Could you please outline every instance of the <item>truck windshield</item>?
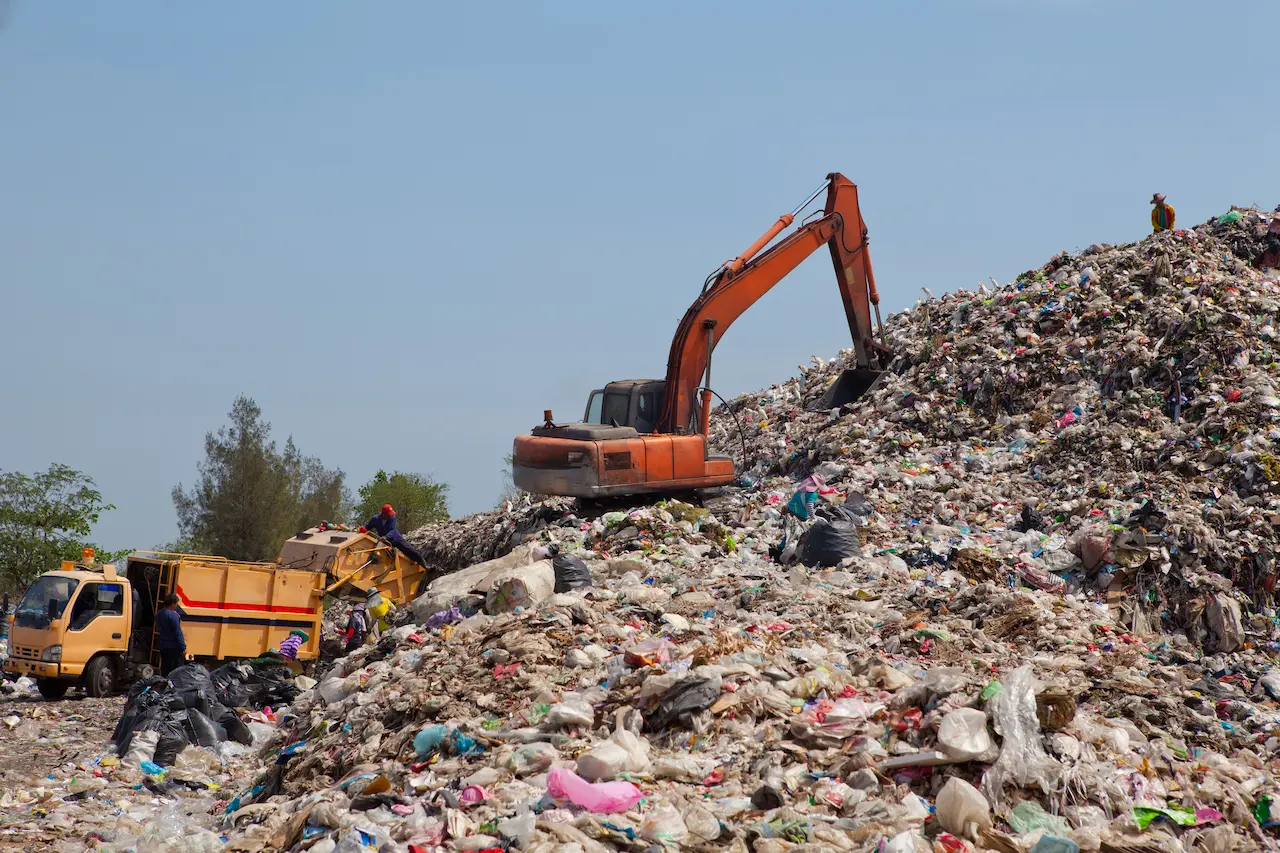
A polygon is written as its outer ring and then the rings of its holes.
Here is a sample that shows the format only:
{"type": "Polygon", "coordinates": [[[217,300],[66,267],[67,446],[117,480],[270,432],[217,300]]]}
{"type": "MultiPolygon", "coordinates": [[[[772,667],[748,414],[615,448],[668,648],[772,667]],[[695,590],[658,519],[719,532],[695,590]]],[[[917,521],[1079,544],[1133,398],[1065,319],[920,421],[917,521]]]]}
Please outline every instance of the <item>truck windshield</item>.
{"type": "Polygon", "coordinates": [[[19,627],[40,629],[47,628],[53,620],[61,617],[78,584],[77,579],[55,576],[46,576],[38,579],[27,591],[15,612],[15,625],[19,627]]]}

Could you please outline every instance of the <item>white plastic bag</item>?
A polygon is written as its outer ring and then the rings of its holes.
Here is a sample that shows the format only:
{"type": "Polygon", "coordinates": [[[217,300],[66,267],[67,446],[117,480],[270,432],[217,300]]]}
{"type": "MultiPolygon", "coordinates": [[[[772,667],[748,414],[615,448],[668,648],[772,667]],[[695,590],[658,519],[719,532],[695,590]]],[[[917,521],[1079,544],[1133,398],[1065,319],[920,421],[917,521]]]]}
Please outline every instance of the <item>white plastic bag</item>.
{"type": "Polygon", "coordinates": [[[682,817],[675,807],[668,803],[661,803],[646,815],[639,834],[647,840],[665,843],[681,844],[688,839],[688,830],[682,817]]]}
{"type": "Polygon", "coordinates": [[[1024,788],[1036,784],[1047,794],[1053,791],[1061,774],[1061,766],[1047,755],[1043,747],[1034,689],[1034,678],[1031,665],[1025,665],[1014,670],[1004,679],[1002,688],[988,703],[996,730],[1002,738],[1000,756],[984,775],[982,789],[988,800],[997,806],[1004,802],[1003,787],[1010,781],[1024,788]]]}
{"type": "Polygon", "coordinates": [[[623,772],[645,773],[650,767],[648,755],[648,741],[640,738],[630,731],[623,729],[614,733],[609,739],[598,744],[577,758],[577,773],[585,779],[595,781],[611,779],[623,772]]]}
{"type": "Polygon", "coordinates": [[[990,807],[983,794],[967,782],[957,777],[950,777],[936,798],[936,815],[940,825],[945,831],[958,835],[972,838],[973,834],[968,831],[971,824],[978,830],[990,829],[992,825],[990,807]]]}
{"type": "Polygon", "coordinates": [[[121,759],[121,765],[137,768],[144,762],[148,762],[152,760],[159,741],[159,733],[154,731],[144,731],[135,733],[130,740],[129,747],[125,754],[121,759]]]}
{"type": "Polygon", "coordinates": [[[975,761],[990,762],[998,757],[999,751],[987,730],[987,716],[981,710],[969,708],[957,708],[946,715],[939,726],[938,733],[938,742],[942,750],[957,761],[975,761]]]}
{"type": "Polygon", "coordinates": [[[594,721],[594,709],[578,695],[568,695],[559,703],[552,705],[544,721],[544,725],[551,728],[572,727],[590,727],[594,721]]]}

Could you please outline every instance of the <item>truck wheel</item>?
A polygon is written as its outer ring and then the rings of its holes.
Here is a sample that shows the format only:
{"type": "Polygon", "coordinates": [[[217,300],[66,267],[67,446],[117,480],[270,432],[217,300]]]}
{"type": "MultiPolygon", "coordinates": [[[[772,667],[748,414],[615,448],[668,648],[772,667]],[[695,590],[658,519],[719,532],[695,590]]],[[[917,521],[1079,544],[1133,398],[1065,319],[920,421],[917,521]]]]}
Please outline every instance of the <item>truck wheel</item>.
{"type": "Polygon", "coordinates": [[[37,688],[42,697],[49,700],[61,699],[66,693],[70,686],[67,682],[56,679],[37,679],[37,688]]]}
{"type": "Polygon", "coordinates": [[[91,660],[85,669],[82,678],[84,689],[87,696],[96,698],[110,696],[116,690],[116,673],[113,661],[108,656],[101,656],[91,660]]]}

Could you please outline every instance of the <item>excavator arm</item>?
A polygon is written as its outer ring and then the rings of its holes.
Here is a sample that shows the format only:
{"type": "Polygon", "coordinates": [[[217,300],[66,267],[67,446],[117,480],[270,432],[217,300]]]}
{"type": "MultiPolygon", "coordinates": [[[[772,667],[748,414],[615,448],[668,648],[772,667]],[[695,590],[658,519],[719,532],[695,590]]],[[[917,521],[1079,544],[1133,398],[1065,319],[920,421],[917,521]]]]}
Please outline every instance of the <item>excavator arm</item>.
{"type": "Polygon", "coordinates": [[[715,346],[734,321],[811,254],[826,244],[830,251],[860,370],[867,371],[885,368],[892,352],[873,337],[871,315],[873,307],[879,322],[879,299],[867,246],[867,230],[859,208],[856,185],[839,173],[831,173],[822,187],[792,213],[783,216],[739,257],[725,263],[708,280],[708,286],[685,314],[674,337],[668,361],[664,400],[656,431],[660,433],[684,433],[691,430],[697,392],[702,388],[701,421],[696,430],[706,435],[710,406],[710,362],[715,346]],[[805,224],[756,257],[824,188],[828,192],[823,216],[805,224]]]}

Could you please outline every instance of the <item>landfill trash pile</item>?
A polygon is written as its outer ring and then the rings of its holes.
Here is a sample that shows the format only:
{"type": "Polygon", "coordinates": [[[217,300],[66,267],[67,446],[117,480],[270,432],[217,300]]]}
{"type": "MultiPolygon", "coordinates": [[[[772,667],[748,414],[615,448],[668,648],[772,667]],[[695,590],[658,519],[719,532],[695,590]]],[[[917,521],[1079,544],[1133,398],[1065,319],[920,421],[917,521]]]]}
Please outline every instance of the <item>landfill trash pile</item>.
{"type": "Polygon", "coordinates": [[[0,761],[0,849],[70,853],[92,849],[117,853],[215,853],[224,849],[225,837],[217,830],[240,764],[248,763],[251,773],[257,766],[252,747],[273,735],[277,721],[288,714],[287,700],[312,683],[262,659],[256,665],[229,665],[211,672],[193,663],[174,670],[168,679],[154,678],[134,684],[127,698],[48,702],[21,694],[0,700],[0,721],[4,724],[0,761]]]}
{"type": "MultiPolygon", "coordinates": [[[[1244,605],[1269,602],[1276,578],[1279,389],[1273,376],[1280,290],[1274,270],[1269,276],[1249,266],[1264,246],[1270,214],[1237,208],[1198,229],[1163,233],[1126,247],[1094,246],[1076,256],[1063,253],[1006,288],[958,291],[889,318],[887,332],[899,356],[876,390],[843,411],[810,413],[844,364],[819,360],[799,378],[734,402],[746,436],[750,481],[813,473],[831,483],[863,493],[904,532],[936,521],[967,534],[993,528],[1027,534],[1003,548],[1007,570],[1040,588],[1080,590],[1085,582],[1114,593],[1127,588],[1125,626],[1138,630],[1151,618],[1203,637],[1198,624],[1215,598],[1233,622],[1240,616],[1222,594],[1244,605]]],[[[716,439],[726,454],[744,443],[732,419],[719,418],[716,439]]],[[[1240,639],[1233,623],[1230,637],[1210,639],[1215,651],[1235,651],[1240,639]]]]}
{"type": "Polygon", "coordinates": [[[562,516],[564,510],[572,506],[571,499],[550,499],[535,504],[526,496],[511,501],[502,509],[428,525],[406,535],[406,539],[423,555],[426,564],[435,576],[499,557],[562,516]]]}
{"type": "Polygon", "coordinates": [[[867,397],[838,411],[810,411],[847,360],[815,364],[796,379],[734,401],[712,421],[722,453],[746,445],[747,467],[738,485],[694,504],[664,498],[605,513],[562,500],[524,503],[410,537],[458,570],[434,580],[376,642],[338,660],[298,697],[259,750],[264,764],[239,782],[220,825],[232,851],[523,851],[692,850],[1039,853],[1276,850],[1280,674],[1272,665],[1280,632],[1273,603],[1279,397],[1270,370],[1280,283],[1252,265],[1268,218],[1253,210],[1203,226],[1057,258],[1008,285],[932,298],[886,323],[899,361],[867,397]]]}

